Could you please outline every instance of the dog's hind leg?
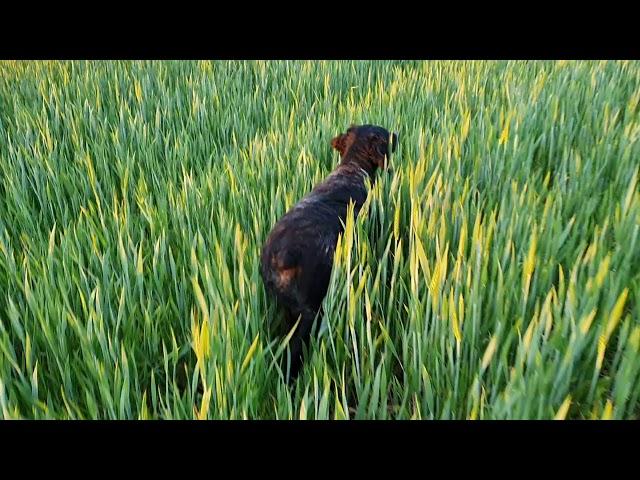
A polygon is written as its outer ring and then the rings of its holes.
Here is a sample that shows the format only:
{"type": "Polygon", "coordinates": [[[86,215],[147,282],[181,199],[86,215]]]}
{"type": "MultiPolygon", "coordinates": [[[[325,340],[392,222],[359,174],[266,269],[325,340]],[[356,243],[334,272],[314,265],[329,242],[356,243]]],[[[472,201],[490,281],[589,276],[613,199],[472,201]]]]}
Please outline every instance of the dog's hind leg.
{"type": "Polygon", "coordinates": [[[295,323],[299,317],[300,321],[289,342],[290,365],[288,381],[290,382],[296,379],[302,366],[303,358],[303,349],[308,343],[317,312],[314,311],[310,308],[306,307],[299,310],[294,322],[295,323]]]}

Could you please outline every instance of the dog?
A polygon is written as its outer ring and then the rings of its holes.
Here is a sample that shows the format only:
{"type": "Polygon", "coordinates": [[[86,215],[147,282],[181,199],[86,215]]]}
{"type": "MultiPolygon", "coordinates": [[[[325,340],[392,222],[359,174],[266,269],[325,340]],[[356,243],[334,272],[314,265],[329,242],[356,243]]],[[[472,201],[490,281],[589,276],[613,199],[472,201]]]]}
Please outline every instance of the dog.
{"type": "Polygon", "coordinates": [[[349,203],[354,202],[354,215],[357,216],[368,195],[365,183],[367,176],[373,183],[378,168],[385,170],[390,153],[395,152],[399,134],[374,125],[352,125],[348,130],[332,139],[331,146],[340,153],[341,161],[331,174],[293,207],[278,221],[269,234],[262,249],[260,261],[260,274],[268,294],[272,295],[285,314],[285,325],[288,331],[299,321],[298,325],[289,342],[290,358],[289,382],[297,377],[302,361],[303,347],[309,339],[312,327],[328,289],[338,237],[343,231],[349,203]]]}

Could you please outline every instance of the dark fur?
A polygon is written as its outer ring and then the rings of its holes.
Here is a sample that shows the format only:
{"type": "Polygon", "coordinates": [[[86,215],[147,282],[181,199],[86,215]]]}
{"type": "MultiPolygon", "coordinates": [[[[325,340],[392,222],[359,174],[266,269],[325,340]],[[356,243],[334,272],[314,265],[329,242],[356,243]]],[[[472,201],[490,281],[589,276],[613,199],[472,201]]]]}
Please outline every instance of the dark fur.
{"type": "MultiPolygon", "coordinates": [[[[336,169],[278,221],[266,240],[261,256],[260,273],[268,292],[272,294],[285,312],[286,327],[289,331],[299,318],[300,322],[289,343],[291,355],[291,378],[295,378],[301,365],[302,350],[309,337],[313,323],[328,289],[338,235],[344,231],[341,222],[345,222],[349,201],[354,201],[354,214],[357,216],[367,197],[365,180],[368,175],[373,181],[377,168],[386,168],[385,161],[388,154],[390,134],[385,128],[369,125],[350,127],[346,133],[335,137],[330,144],[341,153],[341,161],[336,169]]],[[[393,151],[397,142],[397,134],[393,133],[392,145],[393,151]]]]}

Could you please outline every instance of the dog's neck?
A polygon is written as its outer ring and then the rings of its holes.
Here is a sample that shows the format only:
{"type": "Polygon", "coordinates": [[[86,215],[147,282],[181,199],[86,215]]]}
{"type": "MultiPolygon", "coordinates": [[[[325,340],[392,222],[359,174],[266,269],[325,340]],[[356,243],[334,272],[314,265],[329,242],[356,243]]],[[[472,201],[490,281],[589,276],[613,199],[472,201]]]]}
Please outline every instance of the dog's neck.
{"type": "Polygon", "coordinates": [[[340,165],[353,165],[358,167],[365,171],[372,180],[374,180],[376,171],[378,167],[375,163],[367,158],[363,158],[358,156],[351,156],[348,151],[345,156],[341,160],[340,165]]]}

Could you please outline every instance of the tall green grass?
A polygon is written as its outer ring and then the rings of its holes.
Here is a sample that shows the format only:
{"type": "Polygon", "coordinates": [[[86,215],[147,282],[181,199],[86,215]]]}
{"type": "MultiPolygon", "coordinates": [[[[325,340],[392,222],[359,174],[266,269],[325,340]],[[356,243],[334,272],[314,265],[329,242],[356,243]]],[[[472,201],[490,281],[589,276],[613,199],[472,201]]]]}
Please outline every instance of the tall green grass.
{"type": "Polygon", "coordinates": [[[632,62],[259,62],[0,62],[0,410],[3,418],[318,418],[341,419],[640,418],[640,111],[640,64],[632,62]],[[338,247],[325,315],[300,378],[290,391],[278,367],[285,337],[272,334],[278,317],[257,274],[259,249],[275,221],[338,163],[328,141],[351,123],[376,123],[400,132],[400,148],[392,160],[394,173],[381,173],[358,220],[349,219],[338,247]]]}

